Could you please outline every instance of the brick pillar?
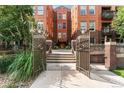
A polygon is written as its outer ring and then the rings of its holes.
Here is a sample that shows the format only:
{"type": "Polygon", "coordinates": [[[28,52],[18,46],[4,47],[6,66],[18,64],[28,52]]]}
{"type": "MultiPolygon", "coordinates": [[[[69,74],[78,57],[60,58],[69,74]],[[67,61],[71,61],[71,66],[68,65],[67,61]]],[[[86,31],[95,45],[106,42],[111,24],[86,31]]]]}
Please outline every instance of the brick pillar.
{"type": "Polygon", "coordinates": [[[116,69],[117,65],[116,51],[116,42],[105,42],[105,67],[109,70],[111,70],[116,69]]]}

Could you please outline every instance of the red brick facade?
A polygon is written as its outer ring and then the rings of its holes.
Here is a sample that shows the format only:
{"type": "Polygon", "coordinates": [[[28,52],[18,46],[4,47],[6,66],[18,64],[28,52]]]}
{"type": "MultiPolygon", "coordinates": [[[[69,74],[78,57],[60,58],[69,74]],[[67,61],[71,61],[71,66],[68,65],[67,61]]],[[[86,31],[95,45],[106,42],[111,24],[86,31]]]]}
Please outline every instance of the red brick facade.
{"type": "Polygon", "coordinates": [[[54,21],[54,16],[53,12],[54,14],[53,9],[51,5],[41,5],[39,6],[34,6],[34,17],[37,24],[38,26],[38,22],[41,22],[42,25],[44,30],[47,31],[48,37],[48,39],[52,39],[53,35],[54,23],[53,19],[54,21]]]}
{"type": "Polygon", "coordinates": [[[53,8],[51,5],[44,5],[43,7],[35,6],[34,7],[34,16],[36,23],[41,22],[42,22],[43,26],[43,28],[47,31],[48,35],[48,39],[52,39],[54,43],[70,43],[71,39],[76,39],[77,35],[77,32],[81,31],[90,30],[91,34],[91,43],[104,43],[104,39],[105,35],[114,39],[115,40],[119,39],[117,38],[115,38],[115,33],[112,32],[110,28],[111,28],[111,23],[113,18],[114,12],[115,10],[116,12],[116,6],[103,6],[95,5],[97,6],[92,6],[86,5],[88,6],[75,5],[70,9],[67,8],[63,6],[58,7],[54,9],[53,8]],[[39,12],[40,10],[41,14],[39,16],[39,12]],[[85,25],[86,27],[86,28],[84,27],[85,25]],[[43,11],[43,15],[42,13],[43,11]]]}
{"type": "Polygon", "coordinates": [[[58,8],[54,9],[56,17],[55,21],[56,19],[56,22],[55,27],[56,25],[55,29],[57,34],[54,36],[58,36],[56,38],[57,40],[55,41],[62,43],[62,42],[67,43],[69,43],[71,40],[71,10],[63,6],[59,6],[61,7],[56,7],[58,8]]]}
{"type": "MultiPolygon", "coordinates": [[[[91,34],[91,39],[93,43],[100,43],[104,42],[104,36],[106,35],[103,35],[107,33],[102,30],[106,30],[106,32],[109,28],[109,31],[111,27],[110,23],[111,24],[113,16],[114,11],[116,10],[116,6],[98,6],[100,5],[92,6],[82,6],[76,5],[74,6],[73,6],[71,10],[72,30],[72,35],[71,33],[72,39],[75,39],[77,35],[77,31],[81,30],[82,32],[83,30],[80,29],[85,27],[83,27],[85,24],[86,28],[85,30],[90,30],[91,34]],[[108,16],[107,17],[107,12],[110,15],[108,16]],[[93,27],[94,24],[94,29],[90,29],[93,27]],[[82,27],[81,28],[81,23],[82,23],[82,27]],[[102,31],[103,33],[103,34],[101,33],[102,31]]],[[[108,33],[111,31],[107,32],[108,33]]]]}

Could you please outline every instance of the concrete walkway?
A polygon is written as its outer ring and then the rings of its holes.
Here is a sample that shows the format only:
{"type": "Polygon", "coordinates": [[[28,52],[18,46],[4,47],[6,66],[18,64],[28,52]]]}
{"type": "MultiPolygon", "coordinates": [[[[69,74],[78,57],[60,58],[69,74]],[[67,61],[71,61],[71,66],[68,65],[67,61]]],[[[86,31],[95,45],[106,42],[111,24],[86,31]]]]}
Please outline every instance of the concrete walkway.
{"type": "MultiPolygon", "coordinates": [[[[102,72],[99,74],[95,74],[101,69],[97,70],[99,69],[96,70],[96,66],[101,67],[98,65],[92,65],[92,68],[91,79],[90,79],[81,73],[75,70],[75,68],[76,64],[74,63],[48,63],[47,66],[47,71],[44,72],[39,75],[39,76],[34,82],[31,87],[32,88],[86,88],[84,87],[89,88],[98,88],[102,87],[100,88],[117,87],[123,87],[124,85],[116,82],[116,83],[111,81],[111,82],[107,79],[103,77],[99,76],[101,75],[104,75],[104,74],[109,72],[107,71],[106,71],[102,74],[102,72]]],[[[116,78],[122,78],[120,77],[116,75],[116,78]]],[[[105,74],[109,76],[111,74],[105,74]]],[[[104,68],[103,66],[102,70],[104,68]]],[[[113,78],[112,76],[111,78],[113,78]]],[[[124,82],[124,79],[123,80],[124,82]]]]}

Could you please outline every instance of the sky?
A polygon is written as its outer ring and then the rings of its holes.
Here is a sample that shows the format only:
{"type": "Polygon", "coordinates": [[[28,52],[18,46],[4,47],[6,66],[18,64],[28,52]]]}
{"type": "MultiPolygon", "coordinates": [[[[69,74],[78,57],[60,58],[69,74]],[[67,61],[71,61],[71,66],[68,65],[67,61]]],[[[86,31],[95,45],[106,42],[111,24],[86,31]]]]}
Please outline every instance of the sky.
{"type": "MultiPolygon", "coordinates": [[[[63,5],[64,6],[68,8],[71,8],[73,6],[71,5],[63,5]]],[[[53,8],[57,8],[58,7],[62,5],[59,5],[54,5],[53,8]]]]}

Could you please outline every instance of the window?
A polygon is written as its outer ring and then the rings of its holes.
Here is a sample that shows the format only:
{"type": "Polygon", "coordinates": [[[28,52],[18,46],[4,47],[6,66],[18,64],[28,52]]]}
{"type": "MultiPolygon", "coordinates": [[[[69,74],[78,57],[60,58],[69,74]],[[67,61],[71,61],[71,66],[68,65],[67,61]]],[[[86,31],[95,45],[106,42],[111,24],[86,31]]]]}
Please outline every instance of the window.
{"type": "Polygon", "coordinates": [[[62,24],[60,23],[58,23],[58,29],[62,29],[62,24]]]}
{"type": "Polygon", "coordinates": [[[96,14],[95,13],[95,6],[89,6],[89,13],[92,15],[96,14]]]}
{"type": "Polygon", "coordinates": [[[58,33],[58,38],[61,38],[62,36],[62,34],[60,33],[58,33]]]}
{"type": "Polygon", "coordinates": [[[43,22],[39,22],[38,21],[37,26],[38,31],[39,29],[43,29],[43,22]]]}
{"type": "Polygon", "coordinates": [[[58,13],[58,17],[57,15],[58,19],[62,19],[62,14],[60,13],[58,13]]]}
{"type": "Polygon", "coordinates": [[[62,17],[64,19],[66,19],[66,14],[63,14],[62,17]]]}
{"type": "Polygon", "coordinates": [[[86,21],[82,21],[80,24],[80,28],[82,33],[86,31],[87,29],[87,25],[86,21]]]}
{"type": "Polygon", "coordinates": [[[66,39],[67,35],[66,33],[63,33],[63,38],[66,39]]]}
{"type": "Polygon", "coordinates": [[[44,7],[42,6],[38,6],[38,15],[43,15],[44,11],[44,7]]]}
{"type": "Polygon", "coordinates": [[[86,15],[86,6],[80,6],[80,14],[82,15],[86,15]]]}
{"type": "Polygon", "coordinates": [[[66,39],[67,35],[66,33],[63,33],[63,38],[66,39]]]}
{"type": "Polygon", "coordinates": [[[66,23],[63,23],[63,29],[66,29],[66,23]]]}
{"type": "Polygon", "coordinates": [[[94,44],[95,42],[96,44],[96,39],[93,37],[90,38],[90,43],[94,44]]]}
{"type": "Polygon", "coordinates": [[[110,28],[109,26],[105,27],[103,29],[104,32],[109,32],[110,28]]]}
{"type": "Polygon", "coordinates": [[[90,21],[89,25],[89,29],[92,31],[96,30],[95,29],[95,22],[94,21],[90,21]]]}

